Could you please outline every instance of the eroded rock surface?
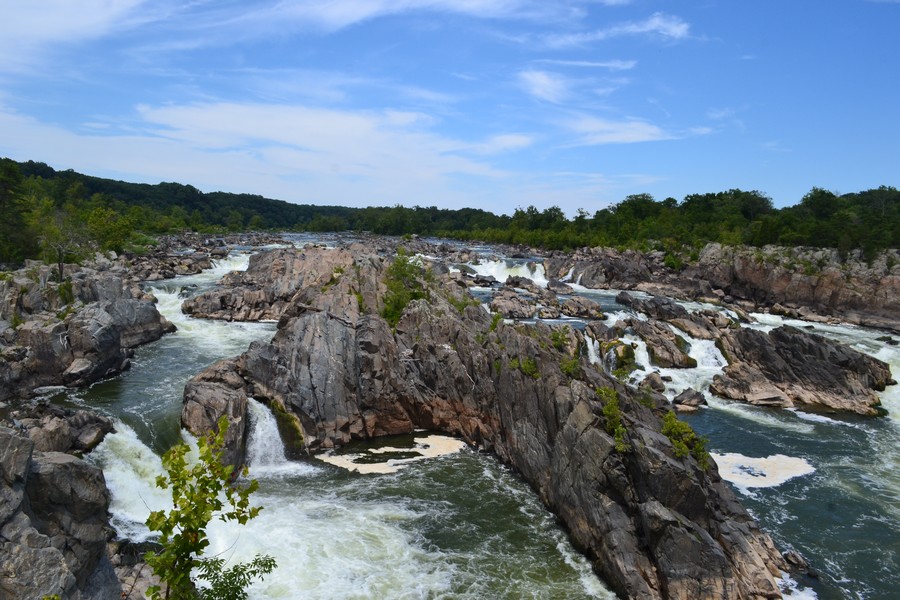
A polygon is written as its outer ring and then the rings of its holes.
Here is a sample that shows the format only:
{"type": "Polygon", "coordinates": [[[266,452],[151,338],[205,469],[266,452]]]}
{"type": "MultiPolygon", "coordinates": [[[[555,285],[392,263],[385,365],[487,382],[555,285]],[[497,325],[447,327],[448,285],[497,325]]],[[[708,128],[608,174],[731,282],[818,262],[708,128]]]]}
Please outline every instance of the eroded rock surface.
{"type": "Polygon", "coordinates": [[[109,495],[101,470],[69,454],[36,451],[34,442],[5,427],[0,427],[0,557],[0,598],[36,599],[55,594],[67,599],[82,600],[120,597],[121,588],[107,554],[107,543],[114,534],[108,522],[109,495]]]}
{"type": "Polygon", "coordinates": [[[752,404],[830,412],[839,411],[871,416],[879,414],[880,400],[876,392],[884,390],[886,385],[895,384],[887,364],[844,345],[835,343],[821,336],[784,325],[768,333],[746,328],[726,332],[718,341],[729,364],[722,375],[716,375],[710,388],[712,392],[727,398],[744,401],[752,404]]]}

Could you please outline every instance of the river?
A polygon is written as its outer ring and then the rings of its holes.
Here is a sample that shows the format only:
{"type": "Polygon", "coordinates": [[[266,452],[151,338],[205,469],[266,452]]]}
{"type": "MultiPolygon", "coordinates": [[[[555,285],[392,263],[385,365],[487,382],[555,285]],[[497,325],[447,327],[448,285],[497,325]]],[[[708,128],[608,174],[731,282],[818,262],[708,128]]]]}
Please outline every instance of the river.
{"type": "MultiPolygon", "coordinates": [[[[467,450],[416,462],[389,474],[357,474],[319,461],[287,462],[270,416],[261,405],[253,404],[250,458],[251,475],[261,482],[253,500],[265,507],[259,517],[242,528],[211,526],[212,551],[242,561],[261,551],[277,559],[279,569],[252,589],[251,598],[613,598],[524,483],[490,457],[467,450]]],[[[900,476],[900,385],[881,395],[889,417],[874,419],[821,417],[790,411],[757,408],[713,398],[708,391],[709,381],[726,363],[711,343],[691,339],[697,369],[658,369],[672,378],[666,393],[670,398],[689,385],[707,394],[711,406],[684,418],[708,440],[724,477],[733,483],[745,504],[782,549],[797,549],[819,573],[818,580],[801,581],[793,597],[892,599],[900,585],[900,476]]],[[[183,385],[191,375],[218,359],[240,354],[252,340],[271,337],[275,324],[240,324],[196,320],[180,314],[182,297],[210,287],[227,270],[246,268],[246,254],[220,262],[212,272],[154,284],[151,290],[159,299],[160,311],[178,326],[178,332],[137,350],[131,370],[111,380],[69,394],[67,402],[97,407],[118,419],[117,430],[90,457],[103,467],[112,495],[114,524],[121,535],[143,540],[149,535],[143,522],[150,510],[166,506],[166,495],[153,484],[161,470],[159,454],[182,437],[178,427],[183,385]]],[[[875,339],[882,334],[861,328],[813,325],[817,331],[891,363],[894,379],[900,379],[900,349],[875,339]]],[[[509,272],[543,280],[542,267],[502,261],[475,268],[502,281],[509,272]]],[[[578,289],[604,304],[611,322],[622,315],[612,293],[578,289]]],[[[632,375],[636,379],[650,371],[644,345],[635,338],[641,370],[632,375]]],[[[758,329],[779,326],[781,318],[756,314],[758,329]]],[[[392,443],[410,445],[412,438],[392,443]]]]}
{"type": "MultiPolygon", "coordinates": [[[[279,564],[273,574],[251,588],[251,598],[365,599],[614,598],[593,574],[588,561],[573,549],[554,518],[536,499],[527,486],[490,456],[467,450],[411,464],[395,473],[372,475],[355,473],[318,461],[286,462],[275,425],[262,405],[253,404],[250,457],[250,473],[261,485],[253,500],[265,509],[244,527],[231,527],[215,522],[210,528],[211,552],[235,560],[247,560],[257,553],[271,554],[279,564]]],[[[70,394],[66,402],[93,406],[117,418],[117,429],[89,457],[103,468],[112,496],[113,524],[121,535],[138,540],[150,537],[143,523],[150,511],[169,505],[165,492],[155,487],[155,477],[162,472],[159,454],[181,438],[179,423],[184,382],[215,360],[240,354],[252,340],[271,337],[275,324],[236,324],[193,319],[181,314],[179,307],[185,293],[197,293],[213,285],[225,271],[246,268],[246,254],[217,264],[216,270],[155,284],[149,289],[158,297],[160,311],[179,328],[177,332],[137,350],[131,370],[113,379],[70,394]]]]}

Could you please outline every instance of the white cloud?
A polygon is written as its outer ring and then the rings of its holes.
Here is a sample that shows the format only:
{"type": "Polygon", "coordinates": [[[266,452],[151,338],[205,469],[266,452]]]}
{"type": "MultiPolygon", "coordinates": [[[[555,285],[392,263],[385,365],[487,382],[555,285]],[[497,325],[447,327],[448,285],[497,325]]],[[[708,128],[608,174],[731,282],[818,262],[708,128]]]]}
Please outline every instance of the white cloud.
{"type": "Polygon", "coordinates": [[[519,72],[518,76],[520,84],[525,91],[531,95],[539,99],[555,103],[561,102],[568,96],[569,90],[569,82],[564,78],[556,74],[544,71],[532,70],[528,70],[519,72]]]}
{"type": "Polygon", "coordinates": [[[464,142],[432,133],[434,119],[426,114],[404,111],[346,111],[284,105],[220,103],[203,104],[137,107],[139,122],[132,132],[91,129],[81,134],[0,108],[0,154],[21,160],[38,159],[60,168],[71,168],[91,174],[150,182],[179,180],[207,191],[219,189],[253,193],[299,202],[357,205],[426,202],[450,207],[472,205],[474,199],[454,191],[457,181],[476,179],[485,195],[500,181],[515,179],[478,157],[523,148],[531,144],[531,138],[522,134],[497,135],[480,142],[464,142]]]}
{"type": "Polygon", "coordinates": [[[624,22],[610,27],[589,32],[545,36],[545,42],[548,46],[557,48],[583,45],[588,43],[626,36],[635,35],[649,35],[671,40],[679,40],[689,37],[690,25],[679,17],[658,12],[641,21],[624,22]]]}
{"type": "Polygon", "coordinates": [[[327,31],[336,31],[369,20],[390,15],[421,11],[453,13],[481,19],[495,19],[510,18],[531,20],[571,16],[580,12],[562,3],[532,0],[303,0],[291,2],[281,1],[264,10],[256,10],[244,16],[248,19],[274,24],[289,22],[309,25],[327,31]]]}
{"type": "Polygon", "coordinates": [[[74,2],[67,0],[33,0],[27,1],[1,0],[0,8],[0,71],[21,71],[36,63],[50,46],[99,38],[130,23],[146,0],[81,0],[74,2]]]}
{"type": "Polygon", "coordinates": [[[480,143],[470,147],[471,151],[478,154],[487,155],[522,149],[532,145],[534,139],[530,136],[519,134],[505,134],[501,135],[495,135],[480,143]]]}
{"type": "Polygon", "coordinates": [[[642,120],[631,118],[619,121],[610,120],[586,115],[562,123],[563,127],[576,134],[578,138],[573,145],[577,146],[631,143],[674,139],[673,135],[653,124],[642,120]]]}
{"type": "Polygon", "coordinates": [[[633,69],[637,64],[637,60],[617,60],[597,61],[575,60],[542,59],[536,62],[565,66],[595,68],[603,68],[612,71],[620,71],[633,69]]]}

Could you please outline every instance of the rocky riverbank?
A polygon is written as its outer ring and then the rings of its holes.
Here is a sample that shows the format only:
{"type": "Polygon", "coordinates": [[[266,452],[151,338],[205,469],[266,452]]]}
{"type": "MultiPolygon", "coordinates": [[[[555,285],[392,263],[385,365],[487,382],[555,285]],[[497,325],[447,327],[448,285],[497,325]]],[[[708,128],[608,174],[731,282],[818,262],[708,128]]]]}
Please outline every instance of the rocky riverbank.
{"type": "MultiPolygon", "coordinates": [[[[246,273],[229,278],[226,286],[185,305],[192,315],[236,320],[256,315],[279,320],[278,331],[270,343],[255,343],[241,356],[217,363],[190,381],[185,389],[184,426],[195,432],[206,431],[223,413],[231,417],[231,460],[243,461],[249,396],[266,402],[279,418],[282,434],[297,453],[314,452],[350,442],[425,428],[457,435],[515,468],[565,523],[576,546],[590,556],[599,575],[625,598],[777,597],[781,594],[775,579],[790,566],[739,503],[690,434],[663,423],[670,404],[651,387],[630,388],[586,358],[586,335],[574,329],[506,323],[490,316],[468,294],[469,279],[438,264],[417,278],[426,298],[411,302],[393,328],[380,316],[390,284],[391,257],[359,245],[351,251],[311,247],[279,250],[257,256],[246,273]]],[[[654,347],[656,360],[689,367],[675,334],[659,321],[632,320],[620,326],[637,332],[654,347]]],[[[740,326],[728,317],[665,310],[661,299],[655,312],[718,340],[740,326]]],[[[511,281],[506,294],[530,305],[553,306],[545,294],[522,281],[511,281]]],[[[877,362],[869,365],[868,385],[888,384],[877,362]]],[[[832,368],[843,360],[828,350],[815,359],[832,368]]],[[[610,341],[617,339],[616,326],[600,334],[610,341]]],[[[605,326],[596,322],[586,330],[599,333],[605,326]]]]}
{"type": "Polygon", "coordinates": [[[836,250],[812,248],[756,247],[730,247],[709,243],[694,257],[678,257],[679,268],[671,267],[664,252],[619,251],[607,248],[584,248],[571,253],[553,253],[543,261],[548,278],[568,278],[590,288],[636,290],[661,295],[734,303],[747,310],[768,311],[801,319],[839,321],[900,332],[900,252],[887,250],[870,262],[864,261],[855,253],[842,258],[836,250]]]}
{"type": "MultiPolygon", "coordinates": [[[[659,256],[591,250],[545,259],[548,287],[520,277],[496,282],[447,268],[479,257],[464,249],[412,240],[408,250],[432,257],[402,287],[419,291],[392,326],[380,315],[397,287],[391,267],[399,241],[365,237],[337,248],[283,248],[255,254],[247,271],[226,276],[220,288],[184,302],[183,311],[202,318],[279,321],[273,340],[255,343],[242,355],[216,363],[192,379],[185,388],[183,425],[195,433],[207,431],[222,413],[230,416],[229,460],[242,464],[246,450],[249,396],[267,403],[278,418],[282,436],[298,456],[361,440],[424,428],[456,435],[514,468],[566,525],[574,544],[591,559],[595,570],[623,598],[773,598],[781,595],[776,578],[803,559],[785,559],[738,501],[690,430],[672,425],[659,374],[632,388],[615,376],[633,368],[634,349],[621,338],[629,333],[645,341],[654,366],[690,369],[689,339],[715,340],[729,363],[712,388],[721,396],[758,404],[874,415],[879,413],[877,391],[893,383],[885,364],[799,329],[785,327],[766,333],[741,327],[745,308],[793,311],[798,298],[774,285],[784,278],[752,279],[744,270],[709,281],[695,279],[703,262],[713,270],[715,251],[706,249],[697,265],[675,273],[659,256]],[[619,302],[644,315],[606,325],[598,304],[576,293],[558,279],[596,286],[662,291],[729,304],[734,312],[690,311],[662,297],[646,299],[620,294],[619,302]],[[589,321],[584,329],[506,322],[488,313],[468,292],[473,285],[493,287],[492,312],[515,320],[570,315],[589,321]],[[587,349],[594,344],[610,360],[592,363],[587,349]]],[[[211,258],[228,254],[224,241],[173,237],[146,258],[102,257],[87,265],[67,268],[68,285],[53,284],[47,268],[32,264],[0,281],[0,382],[8,400],[40,395],[53,385],[84,385],[127,368],[130,349],[158,338],[170,328],[138,283],[208,269],[211,258]]],[[[7,560],[0,569],[23,574],[4,581],[2,591],[18,598],[32,588],[75,598],[100,597],[133,582],[140,562],[112,541],[107,515],[109,496],[100,472],[76,458],[100,442],[110,426],[92,415],[40,406],[13,414],[0,432],[4,508],[0,518],[0,540],[7,560]],[[40,577],[28,573],[30,564],[43,564],[40,577]]],[[[897,315],[888,291],[864,317],[890,323],[897,315]]],[[[816,307],[821,313],[859,310],[847,291],[816,307]]],[[[857,290],[868,272],[846,268],[844,284],[857,290]]],[[[703,402],[703,395],[686,389],[675,405],[693,407],[703,402]]],[[[230,240],[243,246],[275,242],[273,238],[230,240]]],[[[869,282],[884,292],[892,283],[869,282]]]]}

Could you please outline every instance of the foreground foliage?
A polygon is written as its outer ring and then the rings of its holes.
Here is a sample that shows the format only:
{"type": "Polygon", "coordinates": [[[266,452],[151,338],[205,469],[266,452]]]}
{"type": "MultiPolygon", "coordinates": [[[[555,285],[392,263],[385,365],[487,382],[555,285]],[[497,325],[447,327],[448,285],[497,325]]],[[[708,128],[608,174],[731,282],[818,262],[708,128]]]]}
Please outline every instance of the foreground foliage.
{"type": "MultiPolygon", "coordinates": [[[[234,466],[222,464],[225,434],[228,428],[228,419],[223,416],[218,423],[218,431],[198,439],[199,460],[191,466],[188,461],[189,446],[181,443],[169,450],[162,458],[166,474],[157,477],[157,486],[171,490],[173,508],[168,511],[153,511],[145,522],[151,531],[159,532],[159,542],[162,548],[157,552],[148,552],[144,559],[166,586],[150,588],[149,593],[153,600],[167,599],[180,600],[247,599],[246,587],[256,578],[270,573],[276,566],[273,557],[257,555],[251,563],[241,563],[224,570],[224,560],[218,557],[202,558],[202,554],[209,545],[206,529],[213,518],[244,524],[258,514],[262,508],[250,506],[249,497],[259,486],[255,480],[234,482],[234,466]],[[191,574],[196,569],[199,579],[208,582],[210,588],[197,588],[191,574]]],[[[246,466],[240,475],[247,476],[246,466]]]]}
{"type": "Polygon", "coordinates": [[[692,455],[702,469],[706,470],[709,465],[710,456],[706,448],[707,439],[696,434],[688,423],[679,420],[673,411],[669,411],[664,417],[663,422],[662,433],[667,436],[672,443],[677,457],[682,458],[692,455]]]}

